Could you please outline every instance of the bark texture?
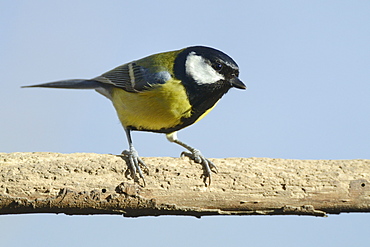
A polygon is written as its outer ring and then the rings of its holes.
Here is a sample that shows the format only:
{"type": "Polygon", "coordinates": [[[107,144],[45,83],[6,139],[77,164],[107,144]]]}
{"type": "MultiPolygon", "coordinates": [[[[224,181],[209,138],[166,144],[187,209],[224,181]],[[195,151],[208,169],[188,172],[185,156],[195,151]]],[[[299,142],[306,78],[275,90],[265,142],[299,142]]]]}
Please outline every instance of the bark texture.
{"type": "Polygon", "coordinates": [[[127,172],[126,164],[121,158],[113,155],[80,153],[69,154],[49,153],[0,153],[0,214],[45,213],[86,214],[121,214],[128,217],[167,215],[190,215],[198,217],[209,215],[304,215],[325,216],[329,213],[336,214],[343,212],[370,212],[370,160],[297,160],[262,158],[241,158],[211,159],[220,171],[212,176],[212,185],[206,188],[200,177],[202,173],[201,165],[191,162],[186,158],[143,158],[150,170],[145,176],[146,184],[145,188],[142,181],[135,182],[127,172]]]}

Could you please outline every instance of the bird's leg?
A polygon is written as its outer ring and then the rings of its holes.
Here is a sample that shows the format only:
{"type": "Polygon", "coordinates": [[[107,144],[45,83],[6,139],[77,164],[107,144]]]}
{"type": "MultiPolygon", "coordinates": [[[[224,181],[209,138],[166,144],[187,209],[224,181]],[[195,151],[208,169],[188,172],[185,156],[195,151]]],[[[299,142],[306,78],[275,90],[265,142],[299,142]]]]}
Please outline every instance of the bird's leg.
{"type": "Polygon", "coordinates": [[[131,177],[135,179],[136,181],[136,175],[138,172],[140,178],[144,181],[144,186],[146,185],[143,173],[140,166],[141,164],[145,169],[147,173],[149,170],[145,163],[143,161],[139,156],[133,145],[130,133],[130,130],[125,128],[125,130],[129,145],[129,149],[127,150],[122,151],[122,155],[118,155],[125,160],[129,169],[131,177]]]}
{"type": "Polygon", "coordinates": [[[208,186],[211,184],[211,175],[212,171],[216,173],[217,173],[217,167],[214,165],[215,164],[203,156],[199,150],[192,147],[177,139],[177,132],[174,132],[166,135],[167,139],[171,142],[173,142],[185,148],[191,152],[188,152],[185,151],[181,153],[181,156],[185,156],[189,158],[195,162],[201,164],[203,167],[204,172],[203,172],[202,176],[205,184],[208,186]],[[208,179],[208,184],[207,182],[208,179]]]}

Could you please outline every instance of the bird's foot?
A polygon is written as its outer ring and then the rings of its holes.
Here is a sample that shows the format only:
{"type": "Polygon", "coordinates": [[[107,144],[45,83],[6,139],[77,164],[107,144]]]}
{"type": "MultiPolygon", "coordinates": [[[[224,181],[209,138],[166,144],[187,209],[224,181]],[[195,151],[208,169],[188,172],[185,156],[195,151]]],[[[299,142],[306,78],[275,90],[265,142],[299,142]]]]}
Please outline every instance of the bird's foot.
{"type": "Polygon", "coordinates": [[[145,187],[146,183],[144,177],[143,172],[140,166],[143,166],[145,170],[145,173],[149,174],[149,170],[148,168],[144,162],[139,156],[137,151],[132,147],[129,148],[131,149],[122,151],[122,154],[118,156],[125,160],[127,165],[129,169],[126,172],[126,176],[128,171],[130,175],[137,183],[140,177],[143,181],[145,187]],[[138,178],[137,176],[138,173],[138,178]]]}
{"type": "Polygon", "coordinates": [[[218,172],[217,167],[214,165],[215,164],[203,156],[199,150],[195,149],[194,149],[190,151],[192,152],[187,152],[185,151],[181,153],[181,156],[185,156],[189,158],[195,162],[201,164],[203,167],[203,173],[201,176],[206,186],[210,186],[211,182],[211,173],[213,172],[217,173],[218,172]]]}

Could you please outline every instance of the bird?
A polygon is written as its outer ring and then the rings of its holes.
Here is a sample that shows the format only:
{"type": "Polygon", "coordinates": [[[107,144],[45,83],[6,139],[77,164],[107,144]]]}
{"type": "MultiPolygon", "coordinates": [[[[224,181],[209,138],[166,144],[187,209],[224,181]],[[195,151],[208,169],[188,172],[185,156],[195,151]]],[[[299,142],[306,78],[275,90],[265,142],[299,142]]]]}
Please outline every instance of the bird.
{"type": "Polygon", "coordinates": [[[179,140],[177,136],[178,131],[199,121],[212,110],[221,98],[225,94],[232,88],[247,89],[246,85],[239,79],[239,68],[236,62],[228,55],[221,51],[211,47],[198,45],[177,50],[164,52],[148,56],[119,66],[101,75],[91,79],[75,79],[63,80],[27,86],[22,87],[34,87],[72,89],[93,89],[104,96],[111,100],[126,134],[128,142],[128,149],[123,151],[120,155],[126,162],[132,177],[143,180],[145,185],[145,180],[141,166],[147,170],[147,166],[134,147],[131,135],[131,131],[143,131],[161,133],[165,134],[168,140],[181,146],[188,151],[181,152],[181,156],[185,156],[202,165],[203,169],[202,179],[206,186],[210,186],[212,172],[217,173],[217,167],[197,149],[179,140]]]}

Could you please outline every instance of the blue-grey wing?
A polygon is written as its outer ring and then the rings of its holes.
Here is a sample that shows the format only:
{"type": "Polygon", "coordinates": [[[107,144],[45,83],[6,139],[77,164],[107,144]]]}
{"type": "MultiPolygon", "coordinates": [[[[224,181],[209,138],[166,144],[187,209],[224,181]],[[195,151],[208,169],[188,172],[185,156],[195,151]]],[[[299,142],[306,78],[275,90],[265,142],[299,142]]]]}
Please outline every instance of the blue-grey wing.
{"type": "Polygon", "coordinates": [[[150,89],[153,85],[158,84],[163,84],[171,78],[171,74],[167,71],[162,71],[153,73],[148,69],[142,66],[137,65],[134,61],[120,66],[113,69],[93,79],[93,80],[98,81],[104,84],[108,84],[125,90],[129,92],[138,92],[150,89]]]}

